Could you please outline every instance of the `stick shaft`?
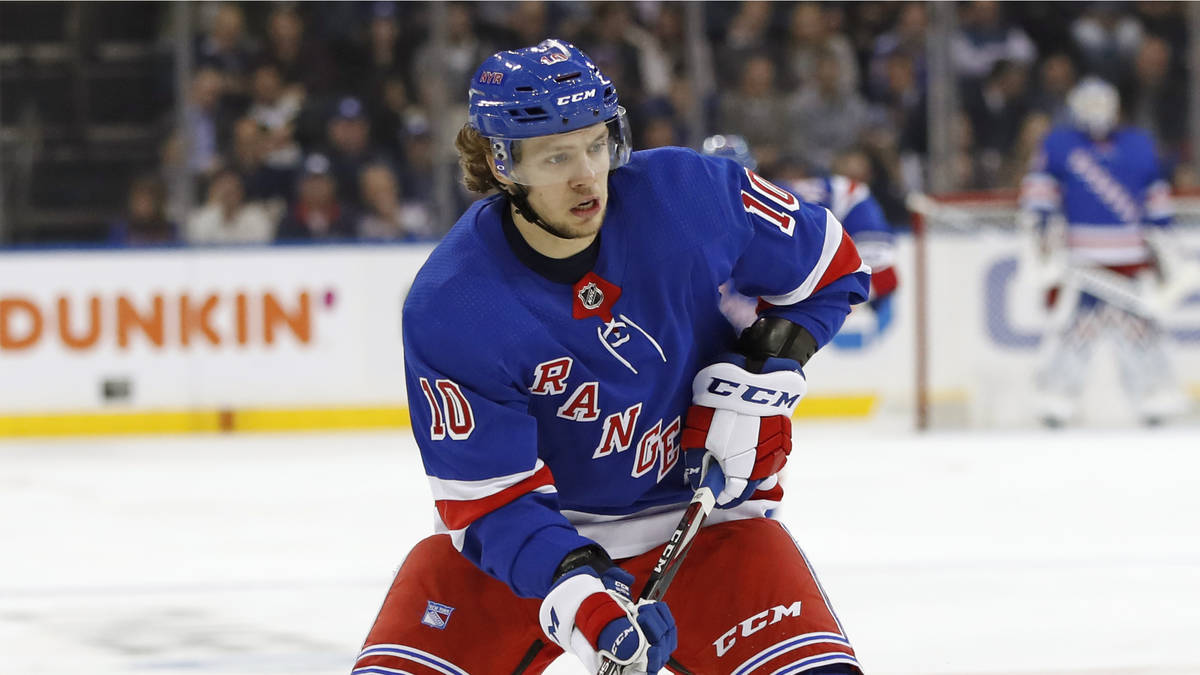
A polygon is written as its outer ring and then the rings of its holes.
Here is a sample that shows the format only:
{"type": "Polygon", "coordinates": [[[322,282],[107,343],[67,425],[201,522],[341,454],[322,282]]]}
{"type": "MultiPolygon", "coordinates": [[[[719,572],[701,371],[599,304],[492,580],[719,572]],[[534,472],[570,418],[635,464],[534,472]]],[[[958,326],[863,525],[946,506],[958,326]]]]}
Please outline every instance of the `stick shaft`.
{"type": "MultiPolygon", "coordinates": [[[[715,505],[715,496],[711,485],[705,484],[697,490],[675,529],[664,548],[639,597],[653,601],[658,601],[663,597],[688,551],[696,535],[715,505]]],[[[621,671],[621,666],[605,657],[597,675],[618,675],[621,671]]]]}

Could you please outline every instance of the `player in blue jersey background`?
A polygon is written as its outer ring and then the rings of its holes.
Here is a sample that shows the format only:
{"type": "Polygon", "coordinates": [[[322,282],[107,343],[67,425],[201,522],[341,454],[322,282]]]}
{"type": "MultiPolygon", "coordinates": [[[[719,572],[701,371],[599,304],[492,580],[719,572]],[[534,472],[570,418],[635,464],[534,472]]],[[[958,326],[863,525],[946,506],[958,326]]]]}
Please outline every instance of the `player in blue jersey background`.
{"type": "Polygon", "coordinates": [[[417,275],[403,311],[404,348],[412,424],[435,502],[435,533],[413,548],[397,574],[355,665],[354,673],[539,673],[566,651],[593,674],[604,658],[618,662],[625,674],[642,673],[860,673],[854,650],[797,544],[780,524],[763,516],[783,497],[778,475],[793,447],[791,416],[808,390],[802,367],[836,333],[851,308],[868,295],[869,271],[839,221],[826,209],[804,202],[735,162],[673,147],[632,153],[628,123],[612,84],[577,47],[548,39],[535,47],[497,53],[482,64],[470,84],[469,120],[456,141],[467,187],[485,195],[460,218],[417,275]],[[633,601],[700,482],[716,479],[716,506],[662,601],[633,601]],[[727,280],[738,293],[760,299],[757,320],[739,335],[720,312],[718,287],[727,280]]]}
{"type": "Polygon", "coordinates": [[[1062,426],[1077,417],[1091,353],[1099,338],[1113,338],[1122,383],[1134,411],[1144,423],[1155,424],[1182,412],[1183,399],[1172,376],[1165,349],[1165,336],[1151,298],[1179,252],[1168,236],[1173,214],[1169,185],[1163,177],[1152,139],[1143,130],[1119,124],[1120,104],[1116,88],[1099,78],[1087,77],[1068,95],[1069,122],[1050,130],[1022,183],[1020,201],[1024,219],[1041,240],[1041,255],[1056,262],[1046,264],[1053,285],[1047,303],[1053,308],[1043,347],[1042,365],[1037,375],[1039,416],[1049,426],[1062,426]],[[1055,231],[1050,222],[1061,215],[1066,231],[1055,231]]]}
{"type": "MultiPolygon", "coordinates": [[[[806,201],[812,202],[830,210],[851,237],[864,262],[871,268],[871,287],[868,302],[854,307],[855,325],[853,329],[848,325],[831,342],[834,346],[852,349],[869,346],[884,334],[891,322],[893,295],[899,284],[894,266],[896,256],[893,232],[878,201],[873,197],[867,184],[836,172],[820,174],[809,172],[804,161],[784,159],[776,163],[775,173],[766,177],[806,201]]],[[[718,134],[705,138],[700,149],[704,154],[729,158],[752,170],[757,170],[757,162],[744,138],[735,134],[718,134]]],[[[747,326],[756,319],[756,302],[726,289],[722,290],[724,312],[738,329],[747,326]]]]}

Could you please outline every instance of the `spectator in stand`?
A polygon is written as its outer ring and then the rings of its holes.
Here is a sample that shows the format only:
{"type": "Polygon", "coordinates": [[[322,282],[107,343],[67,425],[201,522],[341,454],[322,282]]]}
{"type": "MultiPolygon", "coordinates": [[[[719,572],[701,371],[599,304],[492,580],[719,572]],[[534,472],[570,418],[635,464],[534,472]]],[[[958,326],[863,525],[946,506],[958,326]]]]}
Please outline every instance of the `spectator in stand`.
{"type": "MultiPolygon", "coordinates": [[[[420,85],[444,87],[445,82],[468,82],[476,70],[476,65],[491,54],[491,48],[480,40],[473,25],[472,11],[465,3],[453,2],[446,5],[446,43],[438,47],[428,40],[416,51],[414,73],[424,75],[417,80],[420,85]]],[[[451,87],[444,91],[452,108],[457,102],[465,105],[467,90],[461,87],[451,87]]],[[[419,99],[426,102],[430,94],[418,90],[419,99]]],[[[452,127],[458,128],[458,124],[453,122],[452,127]]]]}
{"type": "Polygon", "coordinates": [[[1037,56],[1037,48],[1024,30],[1004,19],[1000,4],[991,0],[980,0],[960,6],[961,27],[951,40],[952,60],[961,79],[970,86],[976,86],[991,73],[997,61],[1004,60],[1028,66],[1034,62],[1037,56]]]}
{"type": "Polygon", "coordinates": [[[851,44],[846,36],[830,31],[829,11],[818,2],[801,2],[794,6],[789,16],[788,31],[783,47],[784,82],[787,89],[804,88],[814,85],[819,58],[826,53],[837,59],[839,76],[838,85],[840,91],[846,93],[857,91],[859,77],[857,61],[851,44]]]}
{"type": "Polygon", "coordinates": [[[262,128],[254,118],[247,116],[238,120],[234,126],[232,142],[223,165],[236,172],[240,177],[248,200],[260,202],[273,214],[272,222],[279,220],[291,198],[295,174],[294,170],[271,167],[265,161],[268,145],[268,131],[262,128]]]}
{"type": "Polygon", "coordinates": [[[887,125],[896,135],[903,135],[912,124],[926,124],[924,113],[924,93],[918,81],[913,59],[910,54],[902,50],[895,50],[886,58],[883,73],[883,80],[876,92],[876,100],[886,120],[887,125]]]}
{"type": "Polygon", "coordinates": [[[371,138],[371,143],[382,152],[393,157],[402,163],[407,155],[408,139],[414,129],[428,128],[429,123],[428,114],[420,107],[410,100],[407,87],[402,77],[398,75],[393,75],[384,81],[378,98],[372,100],[369,106],[371,138]]]}
{"type": "MultiPolygon", "coordinates": [[[[408,203],[419,205],[428,210],[432,210],[434,199],[434,173],[435,151],[432,135],[428,126],[414,125],[410,130],[408,140],[406,161],[398,171],[400,190],[408,203]]],[[[443,232],[436,233],[439,237],[443,232]]]]}
{"type": "Polygon", "coordinates": [[[272,241],[274,227],[266,208],[258,202],[246,202],[242,181],[237,172],[231,169],[223,169],[216,174],[211,181],[205,206],[194,212],[185,225],[185,238],[188,244],[235,244],[268,243],[272,241]]]}
{"type": "MultiPolygon", "coordinates": [[[[736,14],[729,20],[724,42],[718,50],[720,56],[717,60],[718,70],[717,75],[722,89],[728,89],[740,86],[745,80],[747,62],[769,53],[769,36],[774,5],[763,0],[745,0],[737,5],[736,14]]],[[[723,128],[727,128],[723,119],[717,123],[723,128]]]]}
{"type": "Polygon", "coordinates": [[[1066,106],[1067,96],[1076,83],[1077,78],[1075,66],[1070,56],[1062,52],[1056,52],[1043,59],[1038,66],[1038,81],[1031,102],[1031,107],[1039,112],[1049,116],[1054,124],[1065,123],[1068,114],[1066,106]]]}
{"type": "MultiPolygon", "coordinates": [[[[1152,35],[1166,40],[1173,54],[1182,55],[1186,53],[1188,48],[1188,20],[1184,12],[1189,8],[1188,3],[1158,0],[1138,2],[1132,7],[1143,28],[1146,35],[1152,35]]],[[[1177,66],[1182,69],[1185,65],[1179,62],[1177,66]]]]}
{"type": "Polygon", "coordinates": [[[1141,42],[1135,61],[1134,74],[1129,91],[1129,111],[1131,123],[1149,132],[1154,140],[1165,171],[1169,175],[1173,172],[1187,137],[1188,92],[1186,86],[1180,86],[1180,81],[1169,76],[1173,72],[1171,51],[1168,41],[1156,36],[1149,36],[1141,42]]]}
{"type": "Polygon", "coordinates": [[[519,0],[509,3],[504,14],[505,19],[503,24],[507,34],[503,39],[504,44],[535,44],[541,41],[546,35],[557,34],[550,27],[550,8],[547,3],[540,0],[519,0]]]}
{"type": "Polygon", "coordinates": [[[412,53],[415,48],[402,25],[397,4],[393,2],[371,2],[365,31],[361,31],[355,42],[341,51],[340,79],[351,90],[361,93],[370,99],[380,98],[385,81],[395,77],[406,77],[406,68],[412,61],[412,53]]]}
{"type": "Polygon", "coordinates": [[[185,112],[187,128],[185,129],[186,165],[190,173],[195,176],[207,176],[218,167],[219,151],[219,139],[223,137],[220,110],[220,102],[223,90],[223,81],[219,72],[211,68],[201,68],[194,73],[189,92],[189,97],[185,112]]]}
{"type": "Polygon", "coordinates": [[[650,97],[665,96],[669,87],[670,70],[665,55],[652,34],[640,26],[633,18],[633,4],[624,2],[599,2],[595,6],[593,19],[586,24],[584,34],[580,39],[590,45],[588,51],[594,63],[613,81],[622,83],[621,96],[624,105],[631,110],[636,109],[650,97]]]}
{"type": "Polygon", "coordinates": [[[637,131],[635,137],[637,141],[635,147],[646,149],[668,146],[677,146],[684,145],[685,134],[675,115],[672,105],[666,99],[655,99],[642,106],[637,131]]]}
{"type": "Polygon", "coordinates": [[[359,176],[364,210],[358,221],[357,234],[360,239],[380,241],[428,241],[433,239],[431,215],[428,208],[418,203],[402,202],[395,173],[389,164],[377,163],[366,166],[359,176]]]}
{"type": "Polygon", "coordinates": [[[301,147],[295,136],[297,121],[303,102],[302,88],[287,87],[277,64],[273,62],[264,62],[255,69],[253,76],[253,103],[248,112],[249,117],[255,120],[264,134],[265,147],[264,164],[273,170],[293,173],[299,166],[302,156],[301,147]]]}
{"type": "Polygon", "coordinates": [[[133,180],[128,191],[125,217],[111,224],[106,242],[112,245],[153,245],[174,243],[177,236],[177,226],[169,220],[166,211],[166,186],[162,179],[155,175],[143,175],[133,180]]]}
{"type": "Polygon", "coordinates": [[[802,157],[820,171],[829,172],[835,155],[856,145],[869,122],[869,112],[866,103],[857,91],[842,90],[841,59],[831,49],[818,53],[813,83],[795,95],[788,105],[788,118],[792,126],[783,137],[789,139],[791,154],[802,157]]]}
{"type": "MultiPolygon", "coordinates": [[[[716,87],[712,49],[706,47],[693,55],[685,23],[682,3],[660,3],[651,30],[660,51],[669,83],[667,92],[658,91],[656,87],[652,88],[656,96],[666,95],[674,100],[674,89],[681,80],[691,87],[689,91],[689,107],[711,105],[715,97],[716,87]]],[[[675,111],[685,110],[675,101],[675,111]]],[[[527,41],[522,44],[534,44],[527,41]]]]}
{"type": "Polygon", "coordinates": [[[1117,3],[1107,2],[1092,2],[1085,13],[1077,18],[1071,25],[1070,31],[1073,42],[1081,57],[1083,69],[1110,82],[1122,82],[1131,74],[1134,58],[1143,38],[1143,31],[1137,19],[1123,11],[1117,3]]]}
{"type": "Polygon", "coordinates": [[[872,101],[887,96],[891,86],[893,59],[899,57],[906,60],[914,81],[923,95],[926,73],[926,47],[928,18],[924,2],[906,2],[901,6],[895,22],[889,30],[876,38],[873,43],[869,66],[869,81],[868,92],[872,101]]]}
{"type": "Polygon", "coordinates": [[[248,90],[248,80],[255,53],[255,45],[246,33],[244,12],[239,5],[227,1],[215,5],[208,32],[197,39],[195,50],[195,62],[198,67],[211,68],[221,73],[223,80],[223,92],[228,97],[244,98],[248,90]]]}
{"type": "Polygon", "coordinates": [[[355,97],[346,97],[339,100],[327,124],[327,146],[324,154],[330,162],[332,174],[339,187],[338,198],[341,203],[356,208],[360,205],[361,194],[358,190],[360,172],[367,164],[379,162],[393,163],[393,158],[384,154],[382,150],[372,146],[370,124],[363,103],[355,97]]]}
{"type": "Polygon", "coordinates": [[[969,93],[963,105],[971,121],[975,142],[974,146],[979,168],[982,172],[980,178],[987,187],[996,185],[1006,158],[1014,147],[1025,117],[1029,111],[1026,69],[1021,65],[1003,59],[996,62],[981,89],[969,93]]]}
{"type": "Polygon", "coordinates": [[[304,21],[295,6],[287,3],[279,5],[269,13],[267,23],[267,42],[263,58],[276,65],[286,87],[295,89],[302,99],[306,96],[319,96],[328,90],[333,78],[333,64],[320,40],[306,40],[304,21]]]}
{"type": "Polygon", "coordinates": [[[1055,125],[1052,119],[1048,114],[1036,111],[1026,115],[1013,149],[1006,159],[1006,162],[996,183],[990,187],[1006,189],[1019,189],[1022,181],[1040,147],[1043,140],[1055,125]]]}
{"type": "Polygon", "coordinates": [[[800,131],[789,118],[787,98],[776,83],[776,67],[766,53],[761,53],[745,59],[741,77],[736,89],[725,91],[719,100],[717,122],[719,127],[745,138],[760,163],[769,165],[785,151],[781,144],[794,136],[800,131]]]}
{"type": "Polygon", "coordinates": [[[332,175],[329,159],[322,155],[314,153],[306,159],[297,192],[297,199],[291,211],[281,223],[276,235],[277,241],[331,241],[351,239],[356,235],[356,219],[348,208],[339,203],[337,196],[337,183],[332,175]]]}

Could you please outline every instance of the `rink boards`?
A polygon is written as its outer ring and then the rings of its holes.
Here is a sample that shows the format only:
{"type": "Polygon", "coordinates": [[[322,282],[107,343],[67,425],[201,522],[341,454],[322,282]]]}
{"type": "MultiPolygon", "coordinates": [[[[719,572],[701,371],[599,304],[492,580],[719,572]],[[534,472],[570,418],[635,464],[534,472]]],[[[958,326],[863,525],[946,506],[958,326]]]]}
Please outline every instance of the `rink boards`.
{"type": "MultiPolygon", "coordinates": [[[[400,313],[408,286],[430,249],[429,245],[349,246],[6,252],[0,258],[0,435],[393,427],[407,425],[400,313]]],[[[1038,295],[1023,279],[1018,261],[1022,242],[1009,232],[934,235],[928,241],[929,396],[948,420],[971,426],[1016,426],[1028,419],[1029,385],[1043,324],[1038,295]]],[[[811,388],[798,416],[865,418],[912,409],[915,374],[913,241],[901,235],[897,267],[901,285],[889,321],[860,312],[852,316],[834,344],[821,351],[806,368],[811,388]]],[[[1182,385],[1194,398],[1200,383],[1200,293],[1195,293],[1167,321],[1172,356],[1182,385]]],[[[1200,251],[1200,231],[1180,232],[1189,250],[1200,251]]],[[[1113,388],[1099,352],[1098,389],[1113,388]]],[[[1119,398],[1105,394],[1096,406],[1121,408],[1119,398]]]]}

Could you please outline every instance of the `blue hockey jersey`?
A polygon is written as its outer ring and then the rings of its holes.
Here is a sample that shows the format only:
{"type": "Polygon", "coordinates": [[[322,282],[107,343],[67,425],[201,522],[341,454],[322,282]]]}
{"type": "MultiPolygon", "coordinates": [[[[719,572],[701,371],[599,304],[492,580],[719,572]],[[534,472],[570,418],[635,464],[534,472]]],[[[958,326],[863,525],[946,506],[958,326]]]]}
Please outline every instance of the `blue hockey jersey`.
{"type": "Polygon", "coordinates": [[[1071,126],[1063,126],[1050,131],[1021,185],[1020,208],[1036,213],[1042,223],[1052,214],[1061,212],[1067,222],[1067,246],[1072,260],[1082,264],[1123,265],[1143,263],[1149,255],[1141,230],[1144,225],[1161,226],[1169,224],[1173,215],[1169,186],[1163,178],[1151,138],[1142,131],[1127,127],[1118,128],[1104,141],[1095,141],[1087,134],[1071,126]]]}
{"type": "MultiPolygon", "coordinates": [[[[596,541],[615,558],[636,555],[664,542],[692,494],[683,476],[679,439],[695,373],[731,347],[735,334],[718,309],[718,285],[730,278],[742,294],[762,297],[773,306],[766,310],[805,326],[822,345],[830,340],[853,304],[866,298],[869,274],[839,222],[825,209],[805,203],[731,161],[674,148],[635,152],[629,163],[610,174],[608,204],[594,268],[574,285],[552,282],[523,265],[505,238],[502,221],[508,202],[500,195],[480,200],[461,217],[418,273],[403,309],[404,347],[412,424],[437,508],[437,530],[449,533],[462,554],[523,597],[543,597],[559,562],[570,551],[596,541]]],[[[760,515],[778,501],[778,491],[715,514],[714,522],[760,515]]]]}

